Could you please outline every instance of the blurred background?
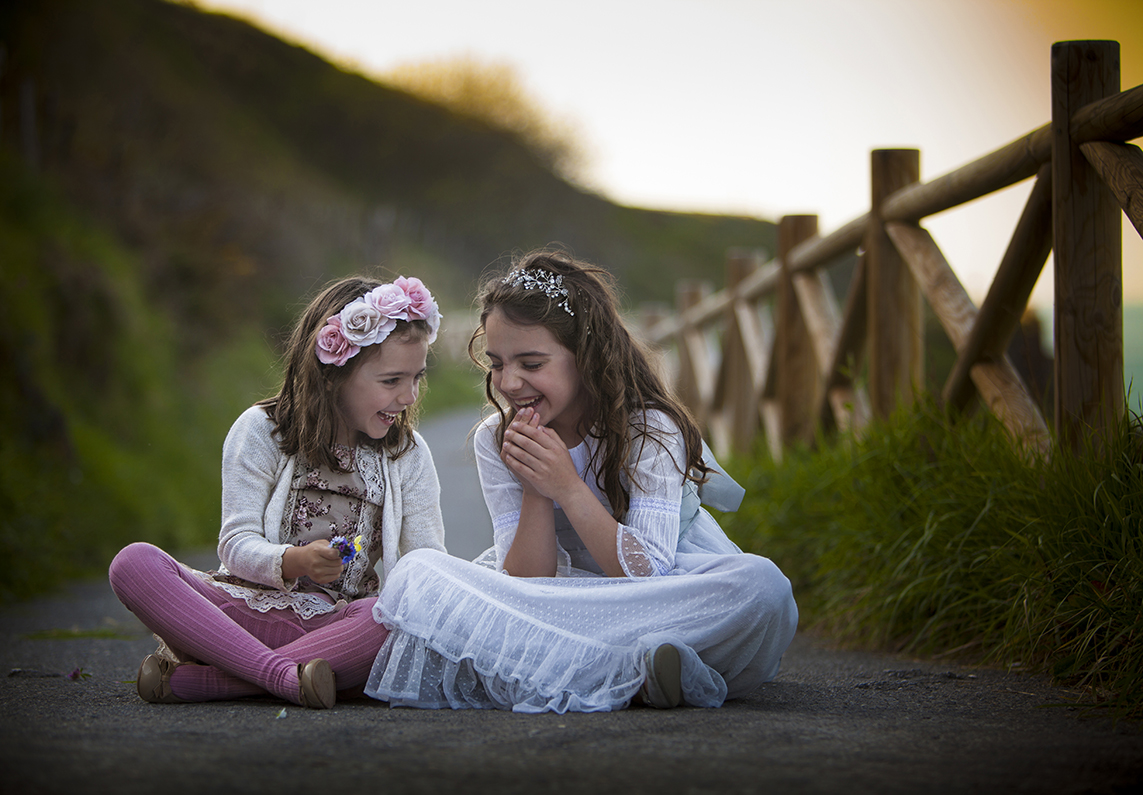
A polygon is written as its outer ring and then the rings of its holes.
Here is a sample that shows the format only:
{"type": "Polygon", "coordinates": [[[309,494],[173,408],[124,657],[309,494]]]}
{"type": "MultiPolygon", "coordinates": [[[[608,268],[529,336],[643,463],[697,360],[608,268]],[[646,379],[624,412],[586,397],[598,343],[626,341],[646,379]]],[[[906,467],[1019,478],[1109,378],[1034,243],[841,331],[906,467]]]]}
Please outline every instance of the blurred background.
{"type": "MultiPolygon", "coordinates": [[[[829,232],[869,209],[869,150],[892,147],[920,148],[923,180],[931,179],[1021,136],[1050,120],[1050,45],[1061,40],[1110,39],[1120,42],[1123,89],[1143,84],[1143,4],[1135,0],[669,0],[583,0],[572,7],[516,0],[402,3],[368,0],[203,0],[199,6],[239,14],[350,69],[381,80],[420,89],[424,71],[469,65],[498,71],[575,151],[566,175],[620,203],[640,207],[746,215],[774,220],[785,214],[815,213],[829,232]]],[[[952,210],[926,222],[975,300],[982,300],[1031,185],[1023,184],[963,209],[952,210]]],[[[1143,303],[1143,244],[1134,233],[1126,244],[1125,288],[1134,303],[1143,303]]],[[[1050,278],[1034,293],[1037,306],[1051,306],[1050,278]]]]}
{"type": "MultiPolygon", "coordinates": [[[[719,285],[729,247],[774,253],[774,221],[784,214],[818,213],[826,233],[868,210],[870,149],[918,147],[926,181],[1020,137],[1050,120],[1049,57],[1054,40],[1119,40],[1123,88],[1143,83],[1143,4],[1135,0],[806,0],[796,3],[761,0],[583,0],[579,3],[230,0],[192,4],[149,0],[10,0],[0,8],[0,536],[17,559],[0,583],[0,600],[32,593],[70,576],[99,570],[124,543],[143,538],[171,549],[211,544],[218,531],[219,452],[226,429],[241,409],[276,389],[280,344],[299,308],[328,279],[356,271],[420,276],[440,298],[446,322],[425,403],[426,415],[480,402],[477,374],[458,355],[469,333],[469,306],[481,273],[510,253],[557,242],[617,273],[633,316],[648,302],[670,303],[679,278],[706,277],[719,285]]],[[[1025,183],[926,222],[973,298],[982,299],[1030,187],[1025,183]]],[[[1143,375],[1143,245],[1129,226],[1123,238],[1127,377],[1143,375]]],[[[1032,301],[1051,331],[1050,263],[1032,301]]],[[[941,358],[939,330],[930,356],[941,358]]]]}

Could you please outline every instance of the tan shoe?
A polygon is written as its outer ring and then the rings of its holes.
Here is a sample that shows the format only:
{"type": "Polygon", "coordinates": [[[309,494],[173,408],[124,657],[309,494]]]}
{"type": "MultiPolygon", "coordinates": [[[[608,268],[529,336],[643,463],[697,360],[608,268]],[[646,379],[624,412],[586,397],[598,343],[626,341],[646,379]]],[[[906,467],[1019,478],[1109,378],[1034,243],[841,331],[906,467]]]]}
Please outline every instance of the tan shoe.
{"type": "Polygon", "coordinates": [[[670,644],[663,644],[646,653],[644,660],[646,671],[644,682],[638,694],[639,699],[644,705],[661,709],[677,708],[682,701],[681,684],[681,659],[677,648],[670,644]]]}
{"type": "Polygon", "coordinates": [[[329,663],[323,659],[317,658],[303,665],[299,664],[298,671],[300,702],[302,706],[314,709],[330,709],[336,704],[336,689],[335,676],[329,663]]]}
{"type": "Polygon", "coordinates": [[[179,665],[194,664],[188,662],[180,663],[150,653],[141,663],[136,681],[138,694],[145,701],[152,703],[185,703],[173,694],[170,684],[170,679],[173,672],[179,665]]]}

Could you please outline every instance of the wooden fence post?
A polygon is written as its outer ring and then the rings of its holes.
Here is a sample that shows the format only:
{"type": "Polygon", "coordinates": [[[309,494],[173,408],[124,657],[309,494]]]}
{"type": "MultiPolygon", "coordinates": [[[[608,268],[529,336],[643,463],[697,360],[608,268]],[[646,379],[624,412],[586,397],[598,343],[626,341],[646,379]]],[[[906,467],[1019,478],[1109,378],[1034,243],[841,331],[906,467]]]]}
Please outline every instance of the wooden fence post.
{"type": "MultiPolygon", "coordinates": [[[[723,351],[714,403],[727,426],[731,451],[738,454],[747,454],[751,451],[759,423],[759,403],[764,375],[761,370],[766,354],[761,350],[763,334],[754,306],[737,295],[738,284],[757,269],[758,261],[753,251],[746,249],[732,249],[728,252],[726,267],[726,290],[736,296],[727,305],[722,347],[723,351]]],[[[719,454],[730,451],[717,450],[719,454]]]]}
{"type": "Polygon", "coordinates": [[[912,403],[916,390],[923,388],[923,334],[921,292],[909,269],[886,234],[881,216],[881,205],[885,198],[901,188],[919,181],[919,151],[914,149],[874,150],[871,154],[871,177],[872,197],[869,221],[864,240],[865,253],[870,405],[875,416],[884,418],[890,414],[899,401],[912,403]]]}
{"type": "Polygon", "coordinates": [[[1077,450],[1088,433],[1100,438],[1120,419],[1124,409],[1122,315],[1122,238],[1119,206],[1071,137],[1071,118],[1082,106],[1119,92],[1119,43],[1112,41],[1079,41],[1054,43],[1051,56],[1052,124],[1053,247],[1055,271],[1054,347],[1055,351],[1055,424],[1060,440],[1077,450]]]}
{"type": "Polygon", "coordinates": [[[664,384],[669,385],[672,390],[677,389],[677,360],[674,367],[670,365],[667,349],[661,345],[653,344],[647,344],[647,331],[670,316],[671,312],[669,305],[665,303],[655,302],[643,302],[639,308],[638,323],[639,335],[646,349],[652,365],[656,373],[664,384]]]}
{"type": "Polygon", "coordinates": [[[1003,357],[1027,307],[1029,298],[1051,250],[1051,203],[1052,183],[1050,162],[1040,168],[1034,185],[978,315],[943,390],[943,396],[947,405],[958,411],[964,410],[976,391],[970,376],[973,367],[980,361],[997,361],[1003,357]]]}
{"type": "MultiPolygon", "coordinates": [[[[959,355],[963,358],[971,331],[980,316],[949,264],[928,231],[913,224],[898,222],[890,222],[885,225],[887,233],[910,268],[922,291],[959,355]]],[[[1007,356],[1001,351],[998,355],[974,362],[969,370],[977,391],[992,411],[1011,432],[1013,439],[1032,452],[1043,453],[1048,451],[1048,431],[1041,415],[1007,356]]]]}
{"type": "Polygon", "coordinates": [[[816,235],[818,230],[818,217],[813,215],[782,216],[778,230],[778,257],[781,268],[780,284],[778,288],[778,315],[776,339],[777,395],[780,414],[780,443],[786,445],[793,440],[812,441],[815,427],[815,412],[818,402],[819,374],[813,346],[798,301],[789,264],[789,253],[800,243],[816,235]]]}
{"type": "Polygon", "coordinates": [[[833,349],[832,361],[828,365],[828,372],[824,385],[826,401],[820,401],[816,414],[824,422],[832,415],[832,423],[842,431],[859,430],[868,424],[871,414],[866,390],[856,383],[866,354],[867,318],[866,281],[864,255],[860,255],[857,261],[845,300],[841,322],[833,349]]]}
{"type": "MultiPolygon", "coordinates": [[[[712,418],[710,411],[713,402],[715,371],[704,331],[692,325],[688,325],[679,330],[677,342],[679,365],[677,390],[680,400],[689,407],[700,426],[709,434],[717,430],[711,427],[712,418]]],[[[676,286],[676,312],[681,316],[691,307],[699,303],[710,291],[710,284],[704,280],[680,280],[676,286]]]]}

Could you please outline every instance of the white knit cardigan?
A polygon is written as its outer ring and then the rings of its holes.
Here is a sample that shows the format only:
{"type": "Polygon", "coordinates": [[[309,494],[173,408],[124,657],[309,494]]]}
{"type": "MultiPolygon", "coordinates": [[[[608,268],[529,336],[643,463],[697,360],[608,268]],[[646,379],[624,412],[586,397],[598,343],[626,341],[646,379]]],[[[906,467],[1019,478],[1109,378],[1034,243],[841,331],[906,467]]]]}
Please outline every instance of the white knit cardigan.
{"type": "MultiPolygon", "coordinates": [[[[218,553],[225,571],[247,580],[291,592],[298,581],[282,579],[282,557],[289,544],[281,543],[281,530],[295,471],[297,457],[283,454],[273,433],[273,423],[262,407],[253,406],[238,417],[225,439],[222,460],[222,517],[218,553]]],[[[414,431],[415,446],[397,459],[365,446],[357,448],[358,464],[371,493],[362,510],[372,512],[378,502],[382,507],[382,547],[383,575],[387,575],[401,555],[418,548],[430,548],[445,552],[439,483],[430,450],[422,437],[414,431]]],[[[365,514],[362,519],[371,523],[376,518],[365,514]]]]}

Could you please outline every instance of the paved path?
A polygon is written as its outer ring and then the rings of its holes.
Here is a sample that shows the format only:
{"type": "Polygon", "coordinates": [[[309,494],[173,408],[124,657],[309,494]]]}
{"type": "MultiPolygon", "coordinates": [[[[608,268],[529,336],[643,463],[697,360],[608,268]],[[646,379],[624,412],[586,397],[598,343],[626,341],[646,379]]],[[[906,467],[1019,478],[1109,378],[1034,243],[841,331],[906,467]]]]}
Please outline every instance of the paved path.
{"type": "MultiPolygon", "coordinates": [[[[1067,704],[1070,694],[1031,677],[882,655],[838,652],[819,640],[799,636],[786,656],[780,676],[751,697],[716,710],[684,709],[661,712],[637,707],[620,713],[525,716],[499,712],[395,710],[368,700],[343,703],[328,711],[305,710],[268,698],[189,705],[150,705],[139,700],[130,681],[154,642],[100,580],[72,584],[65,593],[0,609],[0,725],[0,780],[3,793],[196,793],[220,788],[242,793],[373,791],[403,793],[471,792],[714,793],[979,793],[1136,792],[1143,781],[1143,727],[1089,717],[1067,704]],[[79,667],[87,678],[65,676],[79,667]]],[[[469,558],[488,545],[491,536],[470,464],[459,443],[473,418],[458,415],[428,423],[425,430],[441,472],[450,551],[469,558]],[[470,524],[476,530],[468,536],[455,530],[470,524]]],[[[210,565],[201,552],[186,556],[191,564],[210,565]]]]}
{"type": "Polygon", "coordinates": [[[421,431],[432,451],[442,490],[442,511],[446,533],[446,545],[450,553],[470,561],[493,544],[491,521],[486,510],[478,479],[470,434],[480,416],[478,411],[457,411],[424,424],[421,431]]]}

